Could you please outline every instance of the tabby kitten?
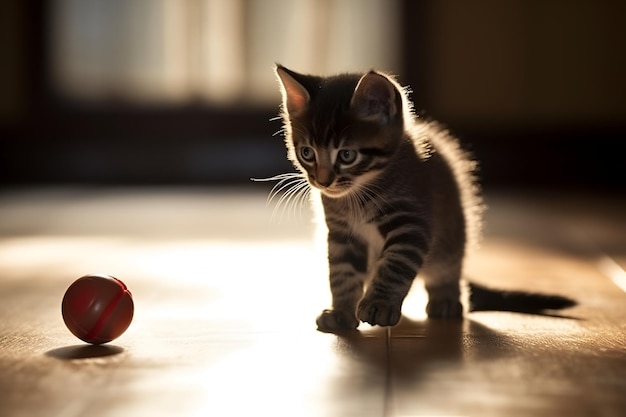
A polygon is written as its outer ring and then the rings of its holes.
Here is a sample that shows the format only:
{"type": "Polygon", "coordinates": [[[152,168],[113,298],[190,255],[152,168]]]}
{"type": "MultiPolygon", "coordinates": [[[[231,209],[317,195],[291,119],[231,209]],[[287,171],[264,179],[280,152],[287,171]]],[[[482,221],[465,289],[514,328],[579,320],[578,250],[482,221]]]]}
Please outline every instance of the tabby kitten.
{"type": "Polygon", "coordinates": [[[281,87],[283,100],[282,113],[288,157],[313,187],[319,190],[328,232],[328,258],[332,308],[323,311],[317,320],[319,330],[333,332],[356,328],[361,320],[372,325],[393,326],[400,320],[402,303],[417,275],[423,279],[429,298],[427,313],[430,318],[460,318],[463,314],[460,283],[466,247],[479,231],[483,206],[474,179],[475,163],[461,150],[456,141],[436,125],[419,120],[413,115],[406,91],[387,75],[373,70],[363,75],[348,74],[326,77],[299,74],[277,64],[276,71],[281,87]]]}

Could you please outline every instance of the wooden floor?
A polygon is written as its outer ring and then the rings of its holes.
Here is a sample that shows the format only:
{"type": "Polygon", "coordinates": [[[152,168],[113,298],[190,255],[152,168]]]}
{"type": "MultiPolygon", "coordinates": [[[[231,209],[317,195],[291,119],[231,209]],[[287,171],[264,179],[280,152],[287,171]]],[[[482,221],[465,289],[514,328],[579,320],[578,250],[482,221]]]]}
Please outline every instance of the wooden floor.
{"type": "Polygon", "coordinates": [[[417,284],[405,305],[402,323],[394,329],[362,327],[358,333],[342,336],[316,332],[314,318],[329,302],[323,253],[319,253],[307,209],[273,213],[262,194],[209,189],[109,189],[61,188],[0,191],[0,417],[208,416],[385,416],[625,416],[626,406],[626,202],[609,196],[489,195],[488,225],[482,247],[467,260],[468,277],[493,287],[552,292],[578,299],[580,305],[554,317],[497,312],[472,313],[463,321],[426,321],[423,290],[417,284]],[[135,297],[135,319],[124,335],[106,346],[88,346],[71,335],[62,322],[60,303],[67,286],[81,275],[99,272],[111,274],[125,281],[135,297]]]}

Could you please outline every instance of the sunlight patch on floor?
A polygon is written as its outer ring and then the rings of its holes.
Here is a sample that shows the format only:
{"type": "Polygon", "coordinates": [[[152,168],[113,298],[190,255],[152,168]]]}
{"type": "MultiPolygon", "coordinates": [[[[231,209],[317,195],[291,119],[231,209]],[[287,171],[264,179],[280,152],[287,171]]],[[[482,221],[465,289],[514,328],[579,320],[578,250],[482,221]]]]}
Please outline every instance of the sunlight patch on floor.
{"type": "Polygon", "coordinates": [[[104,237],[30,237],[26,238],[11,238],[0,241],[0,273],[15,280],[26,280],[43,277],[56,287],[60,298],[68,285],[80,276],[93,273],[111,274],[125,282],[133,294],[138,308],[137,315],[146,314],[155,319],[161,316],[171,318],[193,314],[202,317],[222,317],[227,310],[229,320],[281,320],[275,326],[295,325],[294,321],[304,321],[312,326],[318,313],[330,305],[325,258],[317,257],[312,244],[302,241],[269,241],[265,243],[228,241],[196,240],[162,241],[117,239],[104,237]],[[153,305],[151,309],[141,310],[141,304],[153,305]],[[146,303],[142,297],[159,302],[155,304],[146,303]],[[236,300],[237,308],[225,304],[236,300]],[[188,299],[187,303],[173,302],[182,298],[188,299]]]}
{"type": "Polygon", "coordinates": [[[616,262],[611,258],[607,256],[602,256],[597,262],[598,267],[600,271],[612,280],[615,285],[619,287],[622,291],[626,292],[626,271],[616,262]]]}

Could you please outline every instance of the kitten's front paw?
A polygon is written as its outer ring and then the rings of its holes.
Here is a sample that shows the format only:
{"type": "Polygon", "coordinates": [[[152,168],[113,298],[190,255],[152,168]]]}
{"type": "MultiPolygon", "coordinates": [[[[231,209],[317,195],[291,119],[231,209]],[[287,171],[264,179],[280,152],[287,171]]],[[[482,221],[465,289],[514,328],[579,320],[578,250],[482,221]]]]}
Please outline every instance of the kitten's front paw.
{"type": "Polygon", "coordinates": [[[396,304],[387,300],[377,299],[371,300],[363,299],[359,305],[357,311],[357,317],[362,321],[372,325],[389,326],[393,326],[397,324],[401,315],[401,305],[396,304]]]}
{"type": "Polygon", "coordinates": [[[353,330],[357,328],[359,323],[356,317],[352,314],[336,310],[328,309],[322,312],[316,321],[319,331],[330,333],[342,332],[343,331],[353,330]]]}
{"type": "Polygon", "coordinates": [[[451,319],[462,318],[463,314],[463,308],[461,303],[456,300],[444,299],[433,299],[428,302],[426,309],[427,314],[429,318],[440,318],[451,319]]]}

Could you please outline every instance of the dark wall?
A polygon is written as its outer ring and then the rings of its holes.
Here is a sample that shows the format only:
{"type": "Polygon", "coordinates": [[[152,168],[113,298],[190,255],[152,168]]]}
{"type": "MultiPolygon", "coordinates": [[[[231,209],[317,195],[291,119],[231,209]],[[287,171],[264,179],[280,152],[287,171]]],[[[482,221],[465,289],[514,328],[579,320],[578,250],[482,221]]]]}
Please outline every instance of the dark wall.
{"type": "MultiPolygon", "coordinates": [[[[418,114],[444,122],[481,160],[483,179],[487,187],[561,187],[624,190],[626,176],[622,156],[626,131],[626,65],[623,47],[626,36],[626,2],[604,0],[564,1],[423,1],[402,0],[402,67],[398,74],[403,84],[411,84],[418,114]]],[[[289,170],[280,138],[272,135],[281,126],[268,120],[276,114],[277,106],[224,108],[191,103],[183,106],[135,107],[124,105],[87,106],[66,101],[49,82],[47,15],[48,2],[9,0],[0,3],[0,156],[0,180],[4,185],[46,183],[100,183],[183,184],[246,183],[251,176],[268,176],[289,170]]]]}
{"type": "Polygon", "coordinates": [[[607,0],[553,0],[539,1],[517,0],[478,0],[470,2],[444,0],[442,1],[404,1],[405,53],[405,80],[413,86],[416,109],[425,115],[443,122],[472,148],[482,161],[482,173],[486,183],[501,186],[548,186],[625,188],[626,172],[621,154],[626,140],[626,56],[623,49],[626,41],[626,2],[607,0]]]}

